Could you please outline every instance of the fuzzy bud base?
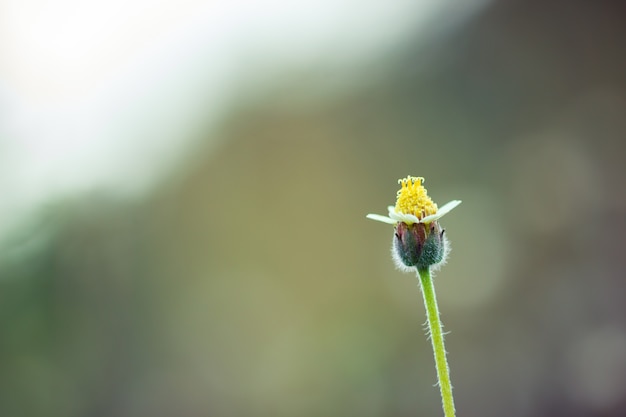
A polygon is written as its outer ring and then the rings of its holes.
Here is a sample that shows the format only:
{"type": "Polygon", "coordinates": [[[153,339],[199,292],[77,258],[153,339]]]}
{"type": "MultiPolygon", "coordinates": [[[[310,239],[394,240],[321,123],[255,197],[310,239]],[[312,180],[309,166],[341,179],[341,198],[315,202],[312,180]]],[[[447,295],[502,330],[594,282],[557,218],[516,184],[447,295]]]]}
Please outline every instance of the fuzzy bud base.
{"type": "Polygon", "coordinates": [[[402,222],[398,223],[395,229],[392,249],[394,257],[401,267],[424,269],[434,266],[440,263],[445,259],[446,249],[446,242],[444,236],[444,232],[440,227],[437,220],[427,224],[423,223],[414,223],[410,225],[402,222]]]}

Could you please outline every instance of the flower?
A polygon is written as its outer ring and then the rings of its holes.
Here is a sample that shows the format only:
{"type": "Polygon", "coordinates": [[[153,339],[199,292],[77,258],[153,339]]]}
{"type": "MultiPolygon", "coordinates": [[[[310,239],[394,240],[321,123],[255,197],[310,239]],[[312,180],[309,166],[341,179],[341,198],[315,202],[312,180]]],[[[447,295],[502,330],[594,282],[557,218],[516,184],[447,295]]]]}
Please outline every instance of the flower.
{"type": "Polygon", "coordinates": [[[401,184],[401,188],[397,193],[397,200],[395,206],[388,206],[389,217],[376,214],[368,214],[366,217],[370,219],[390,224],[396,225],[400,222],[410,225],[417,223],[423,223],[427,224],[439,219],[449,212],[462,202],[459,200],[453,200],[438,209],[436,204],[427,196],[427,191],[423,186],[424,178],[409,176],[403,179],[399,179],[397,183],[401,184]]]}
{"type": "Polygon", "coordinates": [[[425,178],[409,176],[398,181],[401,187],[397,194],[396,205],[388,207],[389,217],[376,214],[368,214],[366,218],[394,225],[395,229],[392,252],[393,257],[400,269],[411,269],[415,267],[423,269],[439,265],[445,260],[448,250],[447,240],[444,236],[444,230],[437,224],[439,219],[462,202],[458,200],[453,200],[438,209],[436,204],[427,196],[427,191],[422,184],[425,178]]]}

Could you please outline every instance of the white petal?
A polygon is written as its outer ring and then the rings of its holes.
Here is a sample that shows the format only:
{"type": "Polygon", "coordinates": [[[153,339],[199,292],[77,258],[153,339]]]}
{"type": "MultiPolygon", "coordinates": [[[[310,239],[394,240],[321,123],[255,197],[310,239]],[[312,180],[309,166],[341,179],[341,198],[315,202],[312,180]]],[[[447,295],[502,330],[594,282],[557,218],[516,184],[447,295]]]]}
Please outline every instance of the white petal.
{"type": "Polygon", "coordinates": [[[411,214],[398,213],[394,211],[390,211],[389,216],[391,218],[397,221],[398,222],[402,222],[408,224],[419,223],[419,219],[415,216],[411,214]]]}
{"type": "Polygon", "coordinates": [[[437,214],[441,214],[439,215],[442,216],[446,214],[463,202],[460,200],[453,200],[447,203],[438,210],[437,214]]]}
{"type": "Polygon", "coordinates": [[[454,200],[447,203],[438,210],[435,214],[427,216],[421,219],[421,223],[429,223],[433,221],[437,220],[442,217],[453,209],[462,202],[459,200],[454,200]]]}
{"type": "Polygon", "coordinates": [[[367,218],[389,224],[391,224],[396,225],[397,221],[385,216],[380,215],[376,214],[367,214],[367,218]]]}
{"type": "Polygon", "coordinates": [[[419,221],[422,223],[429,223],[440,218],[439,214],[437,213],[435,213],[435,214],[427,216],[426,216],[419,221]]]}

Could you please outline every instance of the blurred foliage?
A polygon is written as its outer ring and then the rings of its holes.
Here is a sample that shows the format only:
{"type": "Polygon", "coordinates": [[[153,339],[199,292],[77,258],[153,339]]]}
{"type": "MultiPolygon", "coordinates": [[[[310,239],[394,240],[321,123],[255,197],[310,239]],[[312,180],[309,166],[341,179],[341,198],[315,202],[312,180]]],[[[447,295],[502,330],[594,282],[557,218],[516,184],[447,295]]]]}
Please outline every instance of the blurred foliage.
{"type": "Polygon", "coordinates": [[[51,203],[5,245],[0,256],[0,416],[388,416],[439,415],[440,409],[430,348],[421,327],[425,318],[416,278],[394,271],[388,254],[392,230],[364,219],[367,212],[381,212],[394,201],[397,177],[423,175],[430,195],[441,204],[458,197],[465,203],[442,221],[454,248],[448,265],[435,277],[444,322],[450,332],[447,343],[459,416],[622,416],[626,411],[626,295],[624,246],[626,203],[623,191],[626,114],[623,7],[618,3],[511,2],[495,2],[460,30],[414,50],[410,45],[380,66],[384,71],[353,89],[324,98],[315,94],[328,80],[328,74],[308,74],[295,85],[283,86],[243,102],[218,129],[204,135],[220,138],[220,147],[197,148],[186,164],[150,194],[134,201],[96,192],[51,203]]]}

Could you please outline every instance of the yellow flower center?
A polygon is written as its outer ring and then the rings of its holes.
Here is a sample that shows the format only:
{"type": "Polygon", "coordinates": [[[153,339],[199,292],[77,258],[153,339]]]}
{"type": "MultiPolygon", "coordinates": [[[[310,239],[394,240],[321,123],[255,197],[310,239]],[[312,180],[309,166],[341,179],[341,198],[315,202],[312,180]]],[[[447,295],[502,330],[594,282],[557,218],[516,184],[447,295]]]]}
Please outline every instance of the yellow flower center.
{"type": "Polygon", "coordinates": [[[436,213],[438,209],[436,204],[428,197],[427,190],[421,185],[425,178],[419,177],[413,177],[409,176],[405,178],[397,181],[401,184],[401,188],[397,193],[397,199],[395,207],[396,212],[415,215],[419,219],[436,213]]]}

